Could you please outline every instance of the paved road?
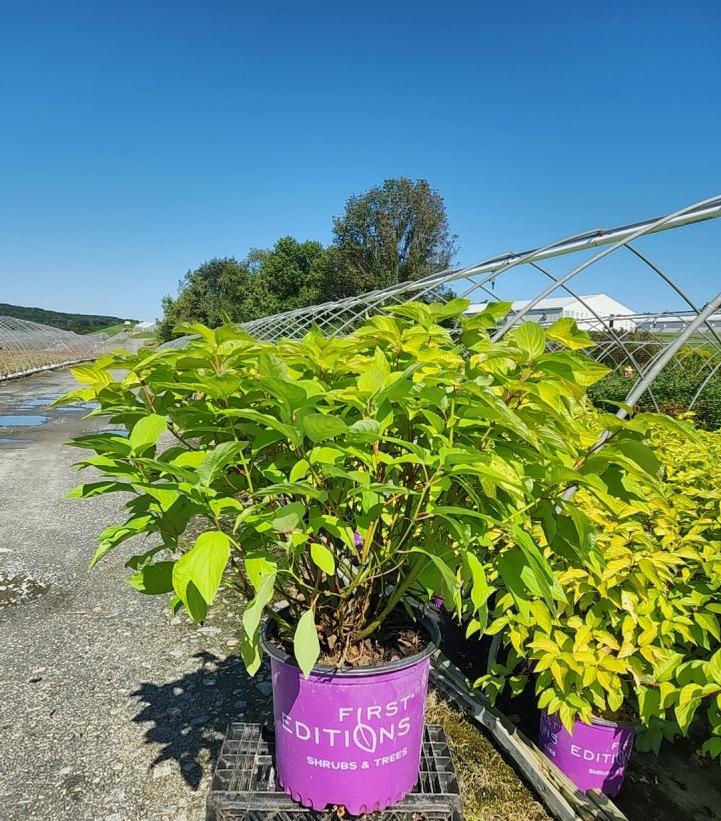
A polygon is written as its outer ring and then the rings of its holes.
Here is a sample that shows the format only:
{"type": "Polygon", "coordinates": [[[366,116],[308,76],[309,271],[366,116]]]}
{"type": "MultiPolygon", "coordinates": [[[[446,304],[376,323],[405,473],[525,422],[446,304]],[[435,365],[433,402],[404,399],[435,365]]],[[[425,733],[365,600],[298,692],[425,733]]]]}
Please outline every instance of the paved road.
{"type": "Polygon", "coordinates": [[[269,683],[264,679],[249,681],[232,650],[234,615],[223,607],[201,628],[169,614],[165,599],[143,596],[125,584],[124,551],[118,550],[93,571],[86,570],[99,530],[121,516],[115,497],[68,502],[63,495],[80,480],[72,465],[81,452],[64,444],[70,436],[107,425],[104,421],[83,418],[84,410],[47,410],[47,398],[70,388],[73,380],[67,372],[54,372],[0,385],[0,418],[16,414],[48,416],[40,427],[0,427],[0,761],[0,817],[5,821],[140,821],[145,819],[202,820],[211,764],[230,718],[255,719],[269,709],[269,683]]]}

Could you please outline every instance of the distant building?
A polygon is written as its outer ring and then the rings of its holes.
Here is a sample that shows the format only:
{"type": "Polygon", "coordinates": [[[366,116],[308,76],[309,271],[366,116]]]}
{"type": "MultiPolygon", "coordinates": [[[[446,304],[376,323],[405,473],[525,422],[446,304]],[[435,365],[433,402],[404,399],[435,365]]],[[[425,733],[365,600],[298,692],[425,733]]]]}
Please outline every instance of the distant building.
{"type": "MultiPolygon", "coordinates": [[[[533,306],[523,317],[524,321],[533,321],[545,325],[549,325],[561,318],[567,317],[576,320],[578,327],[585,330],[602,330],[604,325],[624,330],[632,330],[637,327],[636,314],[634,310],[604,293],[575,297],[570,295],[543,299],[533,306]],[[603,320],[603,326],[597,319],[603,320]]],[[[533,300],[519,300],[512,303],[511,315],[518,314],[533,300]]],[[[484,310],[488,303],[473,303],[465,313],[469,316],[484,310]]]]}
{"type": "MultiPolygon", "coordinates": [[[[637,330],[653,333],[659,332],[674,333],[679,333],[685,329],[696,317],[696,313],[684,313],[672,314],[667,314],[649,315],[639,318],[637,330]]],[[[710,316],[706,321],[707,324],[700,328],[701,331],[709,325],[715,329],[721,330],[721,312],[710,316]]]]}

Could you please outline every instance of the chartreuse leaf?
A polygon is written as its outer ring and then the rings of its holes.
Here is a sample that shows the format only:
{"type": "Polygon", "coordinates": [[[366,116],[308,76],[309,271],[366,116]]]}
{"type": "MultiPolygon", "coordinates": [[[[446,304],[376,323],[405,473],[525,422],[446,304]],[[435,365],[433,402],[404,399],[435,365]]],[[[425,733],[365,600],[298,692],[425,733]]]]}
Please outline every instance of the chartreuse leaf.
{"type": "Polygon", "coordinates": [[[686,733],[700,704],[703,693],[703,688],[697,684],[689,684],[681,688],[678,703],[674,709],[674,713],[682,733],[686,733]]]}
{"type": "Polygon", "coordinates": [[[579,329],[574,319],[568,317],[564,317],[553,323],[545,332],[548,339],[558,343],[571,350],[581,349],[591,347],[595,344],[589,334],[579,329]]]}
{"type": "Polygon", "coordinates": [[[364,397],[373,395],[382,389],[390,372],[390,368],[386,358],[380,348],[377,348],[372,362],[361,374],[358,379],[357,384],[359,394],[364,397]]]}
{"type": "Polygon", "coordinates": [[[245,609],[242,616],[242,629],[240,639],[240,652],[249,674],[253,676],[261,664],[262,654],[259,638],[260,623],[265,609],[272,599],[273,595],[276,575],[275,570],[259,576],[260,582],[256,589],[256,596],[245,609]]]}
{"type": "Polygon", "coordinates": [[[706,755],[714,759],[721,757],[721,737],[717,736],[706,740],[701,747],[701,752],[706,755]]]}
{"type": "Polygon", "coordinates": [[[200,484],[204,486],[209,486],[223,470],[230,465],[237,464],[241,459],[243,450],[246,446],[246,442],[232,441],[228,441],[220,444],[212,450],[208,451],[197,470],[200,484]]]}
{"type": "Polygon", "coordinates": [[[470,299],[462,298],[455,298],[445,303],[441,302],[433,302],[429,305],[431,313],[437,321],[456,316],[460,316],[467,310],[471,303],[470,299]]]}
{"type": "Polygon", "coordinates": [[[660,694],[657,688],[641,686],[637,691],[640,717],[646,725],[651,721],[651,718],[660,714],[660,694]]]}
{"type": "Polygon", "coordinates": [[[150,515],[133,516],[122,525],[111,525],[104,530],[99,539],[99,545],[90,563],[90,568],[94,567],[107,553],[123,541],[149,529],[154,517],[150,515]]]}
{"type": "Polygon", "coordinates": [[[475,608],[479,609],[484,606],[493,590],[488,583],[483,565],[480,561],[474,554],[469,552],[466,556],[466,560],[471,574],[472,583],[471,592],[471,600],[475,608]]]}
{"type": "Polygon", "coordinates": [[[216,336],[214,330],[200,323],[179,323],[174,330],[176,333],[190,335],[196,335],[202,337],[212,349],[216,347],[216,336]]]}
{"type": "Polygon", "coordinates": [[[721,687],[721,648],[709,659],[707,666],[707,670],[712,680],[721,687]]]}
{"type": "Polygon", "coordinates": [[[273,530],[279,533],[287,533],[293,531],[303,519],[305,512],[305,507],[302,502],[291,502],[279,508],[272,524],[273,530]]]}
{"type": "Polygon", "coordinates": [[[261,584],[266,576],[275,575],[277,571],[277,562],[269,551],[264,550],[260,550],[244,556],[244,565],[249,579],[256,593],[260,588],[261,584]]]}
{"type": "Polygon", "coordinates": [[[66,494],[66,499],[90,498],[94,496],[117,492],[132,492],[132,486],[128,483],[110,480],[106,480],[80,485],[76,487],[66,494]]]}
{"type": "Polygon", "coordinates": [[[262,377],[272,377],[276,378],[287,379],[288,375],[288,365],[283,359],[276,355],[271,353],[262,353],[258,359],[258,370],[262,377]]]}
{"type": "Polygon", "coordinates": [[[294,465],[289,474],[289,481],[292,483],[297,481],[306,477],[310,469],[309,462],[305,459],[299,459],[294,465]]]}
{"type": "Polygon", "coordinates": [[[71,372],[76,381],[82,384],[92,385],[97,390],[112,383],[112,377],[105,369],[97,367],[97,365],[83,365],[71,368],[71,372]]]}
{"type": "Polygon", "coordinates": [[[522,323],[511,330],[508,335],[511,340],[527,355],[528,359],[534,360],[545,352],[545,334],[539,323],[527,321],[522,323]]]}
{"type": "Polygon", "coordinates": [[[331,575],[335,574],[335,562],[333,554],[326,546],[320,543],[313,542],[310,547],[311,557],[314,563],[326,574],[331,575]]]}
{"type": "Polygon", "coordinates": [[[310,440],[317,443],[342,434],[347,431],[347,426],[343,419],[337,416],[319,413],[308,413],[303,417],[302,422],[303,429],[310,440]]]}
{"type": "Polygon", "coordinates": [[[645,425],[650,424],[663,428],[670,433],[683,436],[684,439],[694,443],[701,443],[702,440],[698,430],[690,422],[677,419],[666,414],[648,413],[638,413],[634,418],[634,422],[639,422],[645,425]]]}
{"type": "Polygon", "coordinates": [[[200,535],[192,548],[177,561],[173,569],[173,587],[191,616],[196,621],[204,620],[208,607],[213,601],[219,587],[222,576],[230,556],[230,539],[224,532],[215,530],[206,532],[200,535]]]}
{"type": "Polygon", "coordinates": [[[673,674],[682,662],[683,658],[682,654],[674,651],[663,648],[655,648],[655,659],[653,667],[655,677],[658,682],[665,682],[670,680],[673,674]]]}
{"type": "Polygon", "coordinates": [[[701,611],[696,611],[694,614],[694,618],[698,625],[704,630],[710,633],[717,641],[721,639],[721,635],[719,629],[719,620],[713,613],[701,611]]]}
{"type": "Polygon", "coordinates": [[[499,320],[504,318],[508,314],[512,307],[512,302],[491,301],[487,303],[482,310],[463,320],[463,328],[464,332],[474,330],[478,328],[492,328],[496,326],[499,320]]]}
{"type": "Polygon", "coordinates": [[[167,430],[167,417],[155,414],[151,414],[140,419],[136,422],[131,431],[129,436],[128,441],[132,449],[135,453],[140,453],[148,447],[156,444],[161,435],[167,430]]]}
{"type": "Polygon", "coordinates": [[[289,408],[293,410],[301,406],[307,400],[307,394],[303,387],[286,379],[281,379],[272,377],[268,377],[261,380],[262,386],[277,399],[286,403],[289,408]]]}
{"type": "Polygon", "coordinates": [[[320,654],[320,648],[313,611],[309,608],[301,616],[295,631],[293,645],[295,658],[306,679],[310,674],[320,654]]]}
{"type": "Polygon", "coordinates": [[[380,438],[382,432],[380,423],[375,419],[364,418],[357,421],[348,428],[349,433],[355,442],[363,442],[372,443],[376,441],[380,438]]]}
{"type": "Polygon", "coordinates": [[[484,633],[488,624],[488,598],[493,591],[486,578],[486,574],[480,561],[473,553],[466,553],[466,563],[471,573],[471,602],[473,606],[474,616],[471,620],[466,630],[466,638],[476,632],[484,633]]]}
{"type": "Polygon", "coordinates": [[[386,374],[374,365],[370,365],[358,378],[358,393],[362,396],[368,396],[378,392],[383,386],[386,380],[386,374]]]}

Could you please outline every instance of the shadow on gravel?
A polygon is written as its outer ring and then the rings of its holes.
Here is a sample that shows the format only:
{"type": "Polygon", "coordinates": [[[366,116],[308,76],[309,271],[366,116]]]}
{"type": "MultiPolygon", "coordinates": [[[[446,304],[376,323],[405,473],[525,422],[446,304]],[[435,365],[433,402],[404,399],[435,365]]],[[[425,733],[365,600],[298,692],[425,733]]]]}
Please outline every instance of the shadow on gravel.
{"type": "Polygon", "coordinates": [[[160,684],[144,682],[132,695],[140,701],[140,710],[133,719],[134,723],[151,725],[145,731],[146,743],[161,744],[162,748],[152,763],[153,768],[159,768],[165,761],[176,760],[185,780],[193,789],[198,789],[205,769],[214,764],[229,722],[233,720],[264,722],[271,718],[272,702],[265,666],[254,679],[248,675],[239,657],[220,658],[209,652],[199,652],[193,658],[199,662],[198,669],[175,680],[160,684]]]}

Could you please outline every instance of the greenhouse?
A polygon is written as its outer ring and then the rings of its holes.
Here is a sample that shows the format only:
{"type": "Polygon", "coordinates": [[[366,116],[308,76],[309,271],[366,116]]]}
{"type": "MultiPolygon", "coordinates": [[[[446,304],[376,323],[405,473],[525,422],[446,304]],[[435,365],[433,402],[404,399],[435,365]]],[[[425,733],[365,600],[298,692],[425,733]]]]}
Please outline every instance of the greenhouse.
{"type": "Polygon", "coordinates": [[[27,320],[0,315],[0,380],[26,375],[92,360],[99,356],[105,351],[116,349],[128,343],[128,334],[123,333],[114,337],[109,337],[101,333],[83,335],[27,320]]]}
{"type": "MultiPolygon", "coordinates": [[[[719,237],[719,224],[712,222],[721,216],[721,197],[712,197],[655,219],[609,229],[586,231],[525,252],[497,255],[469,266],[440,272],[424,279],[400,284],[384,290],[273,315],[244,324],[245,331],[262,340],[300,339],[313,327],[332,337],[349,333],[369,317],[411,300],[441,302],[460,297],[472,300],[468,313],[491,302],[516,301],[519,294],[536,294],[523,300],[519,310],[510,312],[493,336],[498,341],[516,325],[530,319],[549,326],[558,318],[555,312],[537,310],[550,301],[572,301],[579,309],[579,326],[590,332],[595,345],[586,353],[611,368],[619,378],[607,391],[613,401],[641,405],[657,411],[665,408],[695,409],[708,393],[712,406],[721,403],[721,292],[692,294],[684,287],[684,270],[690,259],[708,273],[708,282],[719,283],[716,259],[697,259],[693,231],[713,231],[719,237]],[[627,309],[610,313],[596,307],[595,298],[582,296],[625,286],[628,279],[633,279],[634,290],[651,295],[658,309],[642,311],[627,309]],[[668,398],[664,385],[677,374],[684,374],[684,387],[668,398]],[[662,391],[654,391],[655,379],[662,391]]],[[[721,411],[710,411],[710,424],[721,427],[721,411]]],[[[187,343],[182,337],[165,345],[173,348],[187,343]]]]}

